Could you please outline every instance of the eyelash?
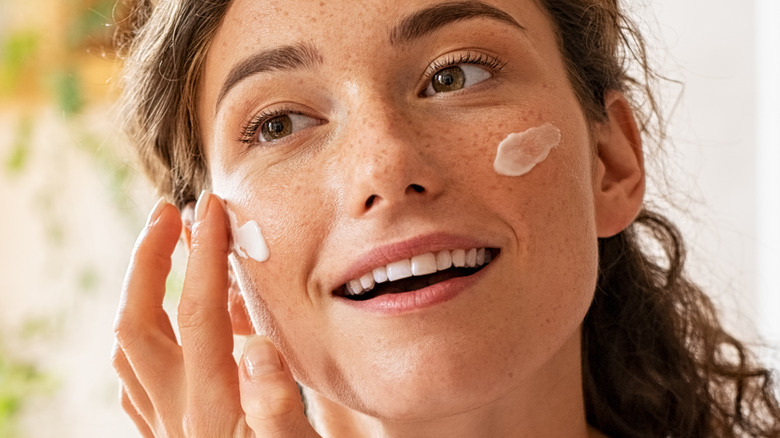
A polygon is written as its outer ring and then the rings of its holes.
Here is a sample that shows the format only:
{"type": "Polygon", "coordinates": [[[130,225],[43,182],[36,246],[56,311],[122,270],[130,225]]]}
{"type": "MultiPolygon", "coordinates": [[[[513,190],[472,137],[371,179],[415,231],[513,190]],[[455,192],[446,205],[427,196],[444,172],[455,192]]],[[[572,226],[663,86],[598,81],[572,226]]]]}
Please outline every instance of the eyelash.
{"type": "MultiPolygon", "coordinates": [[[[487,67],[494,72],[499,72],[505,67],[506,63],[496,56],[492,56],[481,53],[475,54],[468,52],[457,55],[453,55],[445,59],[437,60],[427,68],[425,73],[426,83],[430,81],[437,72],[446,68],[462,64],[477,65],[487,67]]],[[[267,122],[273,118],[288,114],[292,114],[305,115],[299,111],[295,111],[285,107],[264,111],[256,115],[242,128],[240,137],[238,141],[245,144],[250,145],[255,143],[255,138],[259,129],[267,122]]]]}
{"type": "Polygon", "coordinates": [[[427,68],[424,76],[426,79],[426,84],[432,79],[435,74],[441,70],[458,65],[463,64],[477,65],[487,67],[494,72],[500,72],[506,66],[506,62],[502,61],[499,57],[480,53],[475,54],[471,52],[468,52],[457,55],[452,55],[444,59],[437,60],[427,68]]]}
{"type": "Polygon", "coordinates": [[[242,128],[240,137],[237,141],[250,145],[256,143],[255,138],[259,129],[266,123],[272,119],[284,115],[293,114],[304,115],[302,112],[283,107],[264,111],[256,115],[242,128]]]}

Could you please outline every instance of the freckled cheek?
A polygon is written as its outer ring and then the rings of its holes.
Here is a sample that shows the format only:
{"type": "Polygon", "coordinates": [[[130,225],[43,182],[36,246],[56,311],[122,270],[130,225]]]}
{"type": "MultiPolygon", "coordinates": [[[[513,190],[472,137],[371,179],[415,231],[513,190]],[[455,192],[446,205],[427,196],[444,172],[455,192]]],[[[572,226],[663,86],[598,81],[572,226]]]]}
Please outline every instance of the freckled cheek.
{"type": "Polygon", "coordinates": [[[320,228],[324,227],[324,221],[328,216],[327,205],[332,204],[325,201],[322,186],[309,174],[292,173],[290,177],[284,179],[274,178],[258,178],[244,183],[244,188],[236,198],[227,200],[238,205],[237,212],[241,221],[254,220],[258,222],[269,249],[270,257],[268,261],[255,264],[258,276],[273,274],[298,283],[304,280],[299,270],[308,263],[316,249],[311,247],[317,243],[311,238],[322,234],[320,228]]]}

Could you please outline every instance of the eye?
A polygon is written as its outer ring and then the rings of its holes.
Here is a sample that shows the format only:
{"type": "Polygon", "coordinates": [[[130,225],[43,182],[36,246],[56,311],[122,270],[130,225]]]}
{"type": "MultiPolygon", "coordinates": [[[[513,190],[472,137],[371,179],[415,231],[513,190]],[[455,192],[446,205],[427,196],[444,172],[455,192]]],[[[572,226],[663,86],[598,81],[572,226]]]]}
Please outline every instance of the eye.
{"type": "Polygon", "coordinates": [[[432,96],[436,94],[457,91],[474,85],[484,81],[492,77],[492,73],[486,69],[476,65],[468,64],[460,64],[447,67],[437,71],[432,77],[430,82],[423,94],[426,96],[432,96]]]}
{"type": "Polygon", "coordinates": [[[253,118],[248,125],[244,127],[240,141],[250,144],[257,143],[268,143],[278,141],[297,132],[309,127],[320,124],[320,121],[311,117],[299,113],[295,113],[284,110],[280,110],[269,113],[262,113],[253,118]]]}

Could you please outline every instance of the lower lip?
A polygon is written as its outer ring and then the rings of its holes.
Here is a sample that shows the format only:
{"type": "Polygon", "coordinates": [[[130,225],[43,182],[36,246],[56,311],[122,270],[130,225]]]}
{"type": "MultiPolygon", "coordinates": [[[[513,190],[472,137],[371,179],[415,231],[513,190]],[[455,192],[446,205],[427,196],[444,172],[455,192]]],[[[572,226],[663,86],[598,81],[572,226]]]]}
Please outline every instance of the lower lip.
{"type": "Polygon", "coordinates": [[[489,270],[495,259],[491,263],[472,275],[454,278],[434,284],[418,290],[407,292],[385,294],[369,300],[361,301],[356,301],[341,297],[340,300],[352,307],[368,313],[387,315],[395,315],[422,310],[451,300],[481,280],[487,270],[489,270]]]}

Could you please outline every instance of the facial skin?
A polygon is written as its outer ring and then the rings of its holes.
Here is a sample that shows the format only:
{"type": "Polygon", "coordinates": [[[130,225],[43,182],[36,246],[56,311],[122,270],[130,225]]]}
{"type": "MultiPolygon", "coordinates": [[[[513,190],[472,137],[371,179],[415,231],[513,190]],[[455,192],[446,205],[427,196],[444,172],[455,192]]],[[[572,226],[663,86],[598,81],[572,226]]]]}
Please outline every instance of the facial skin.
{"type": "Polygon", "coordinates": [[[242,222],[255,219],[262,228],[272,255],[264,264],[237,258],[234,266],[255,329],[272,337],[312,402],[316,419],[323,428],[374,435],[429,436],[426,431],[452,427],[447,436],[464,436],[473,431],[496,434],[521,429],[530,436],[584,436],[586,432],[580,378],[580,326],[593,295],[597,276],[597,237],[616,234],[632,220],[641,202],[641,151],[629,109],[619,95],[607,100],[612,123],[594,124],[585,118],[569,82],[550,21],[532,0],[491,0],[484,3],[504,12],[518,24],[484,14],[450,22],[410,39],[391,39],[389,33],[402,19],[441,2],[417,0],[383,1],[235,0],[210,47],[199,91],[199,116],[214,193],[222,197],[242,222]],[[423,239],[410,255],[425,253],[432,240],[453,240],[452,236],[500,250],[500,255],[480,274],[479,279],[448,301],[401,313],[383,314],[366,311],[333,294],[348,268],[377,247],[423,239]],[[497,146],[507,135],[550,122],[561,129],[561,142],[544,162],[522,177],[500,176],[492,169],[497,146]],[[304,67],[269,70],[243,77],[223,91],[233,68],[259,52],[285,46],[308,47],[310,62],[304,67]],[[241,143],[245,125],[260,113],[275,111],[292,113],[295,132],[272,143],[241,143]],[[466,86],[456,91],[426,95],[433,73],[448,67],[448,62],[465,66],[466,86]],[[485,61],[486,66],[458,62],[468,59],[485,61]]]}

